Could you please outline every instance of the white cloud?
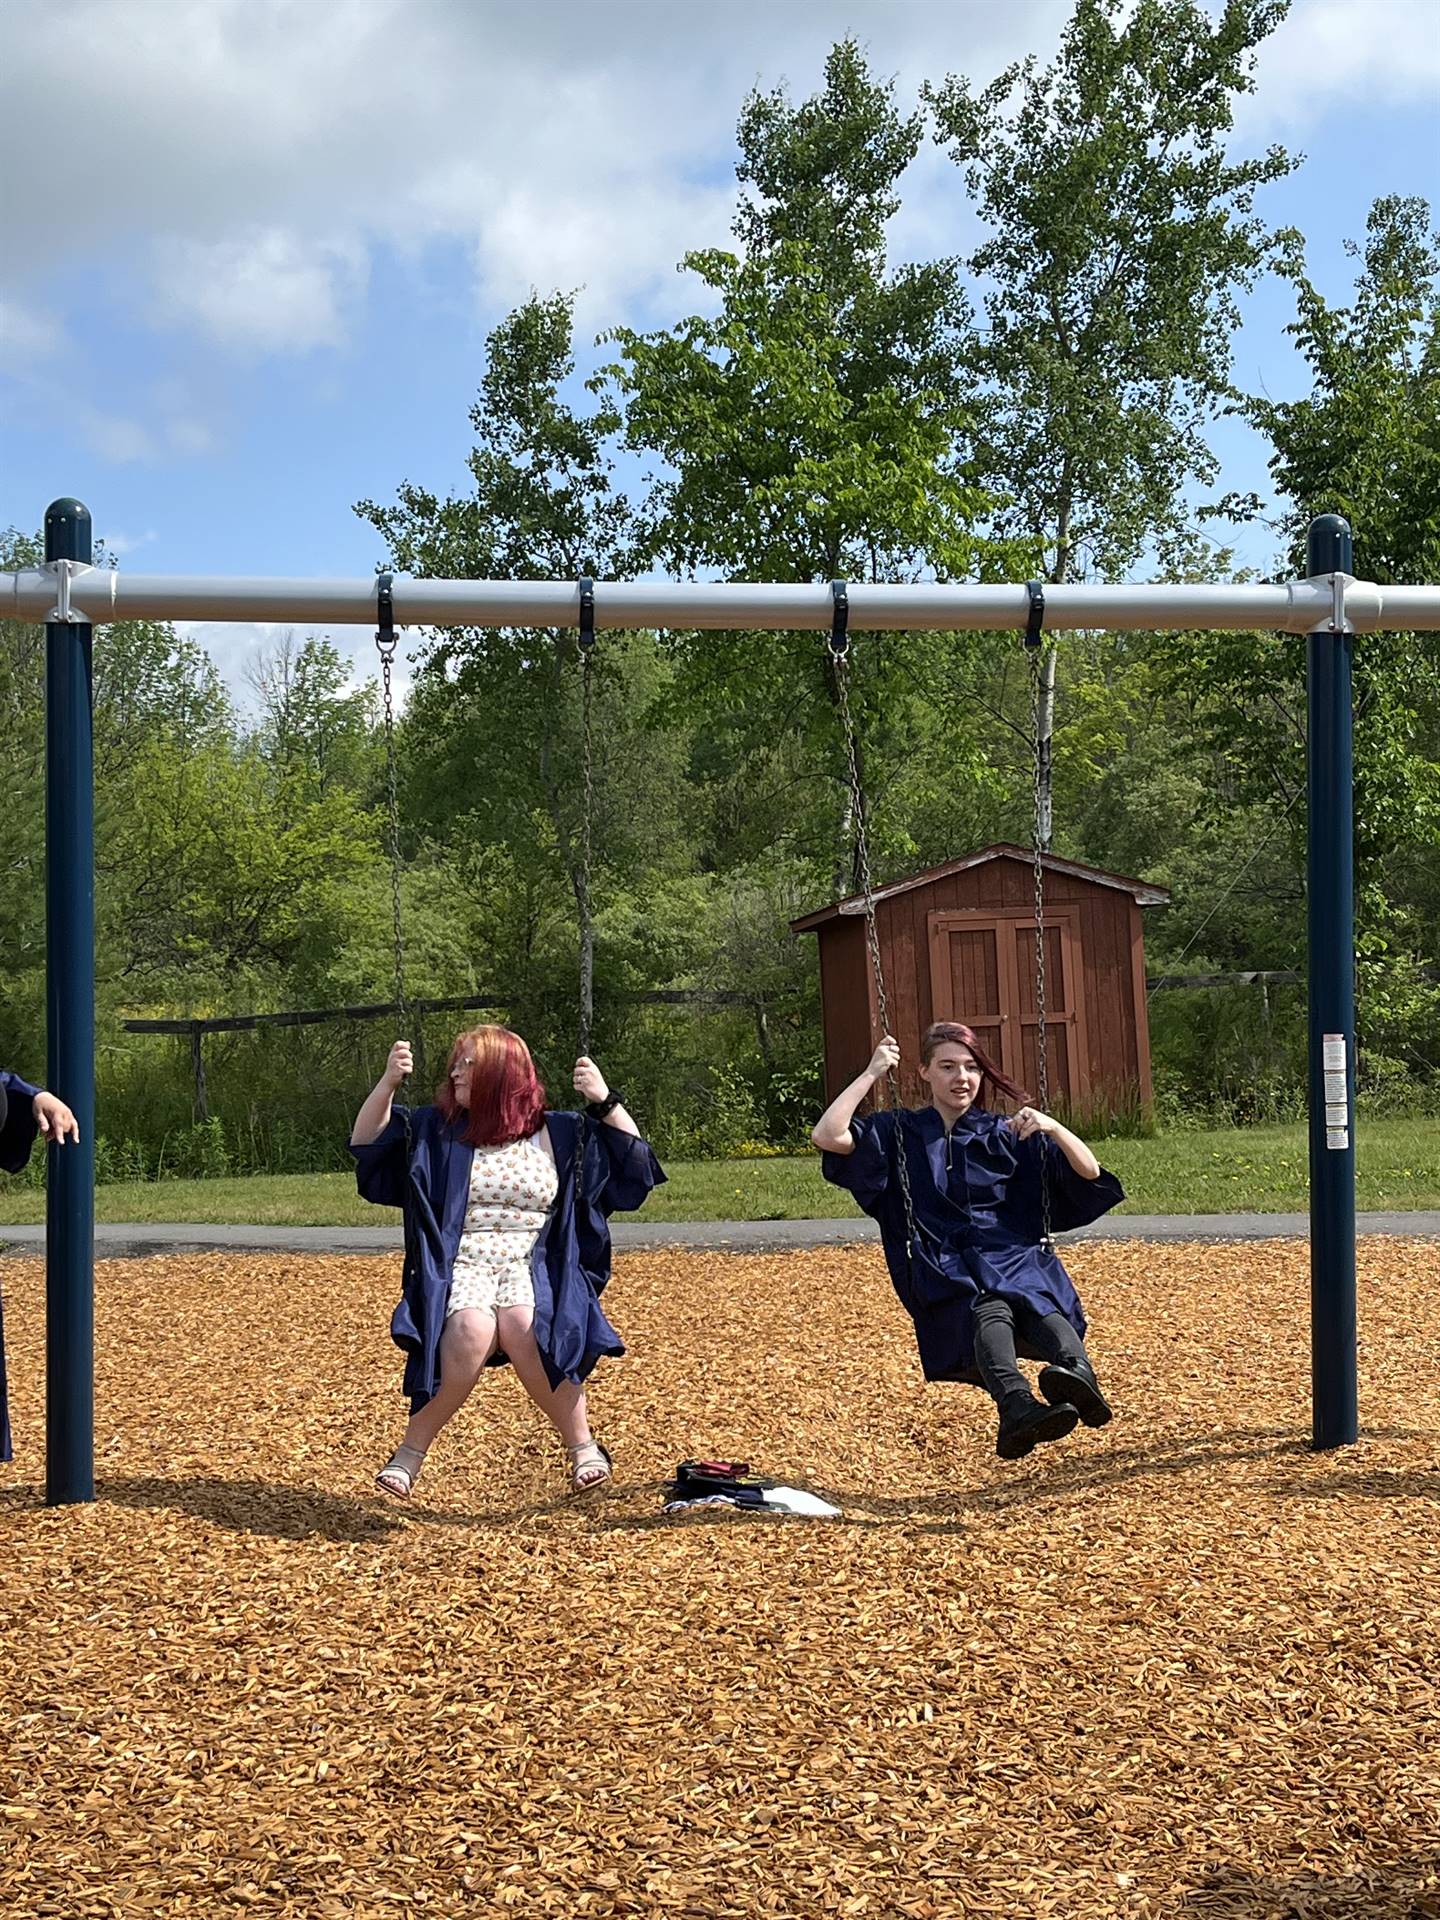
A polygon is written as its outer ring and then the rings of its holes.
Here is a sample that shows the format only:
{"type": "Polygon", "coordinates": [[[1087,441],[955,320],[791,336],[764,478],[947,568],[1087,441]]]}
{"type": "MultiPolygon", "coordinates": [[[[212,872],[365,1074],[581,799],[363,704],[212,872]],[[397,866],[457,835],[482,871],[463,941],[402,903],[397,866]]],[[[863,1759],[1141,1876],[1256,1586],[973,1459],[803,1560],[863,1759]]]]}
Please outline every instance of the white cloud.
{"type": "Polygon", "coordinates": [[[216,432],[207,421],[167,413],[157,404],[142,418],[97,406],[74,388],[49,382],[27,388],[25,405],[32,411],[53,407],[77,431],[82,441],[107,463],[118,466],[159,464],[209,453],[216,443],[216,432]]]}
{"type": "MultiPolygon", "coordinates": [[[[214,664],[239,711],[252,715],[257,707],[251,672],[260,657],[272,654],[283,637],[290,634],[298,645],[312,639],[329,639],[350,668],[350,686],[356,690],[379,679],[380,667],[372,630],[345,626],[328,627],[293,623],[221,622],[176,622],[175,632],[199,643],[214,664]]],[[[428,636],[428,629],[407,629],[396,652],[393,677],[396,711],[403,711],[413,679],[410,660],[428,636]]]]}
{"type": "Polygon", "coordinates": [[[97,538],[97,545],[103,545],[106,551],[118,558],[122,558],[157,540],[159,536],[153,528],[135,537],[119,530],[112,529],[97,538]]]}
{"type": "MultiPolygon", "coordinates": [[[[1301,134],[1319,113],[1339,100],[1353,102],[1358,117],[1389,105],[1434,104],[1440,81],[1440,20],[1434,0],[1300,0],[1261,50],[1258,61],[1256,89],[1236,113],[1240,132],[1301,134]]],[[[1363,138],[1363,120],[1357,119],[1355,133],[1363,138]]]]}
{"type": "Polygon", "coordinates": [[[531,7],[500,0],[238,0],[128,0],[122,26],[112,0],[10,0],[0,15],[0,176],[21,177],[44,141],[47,192],[18,196],[6,219],[9,256],[40,266],[95,260],[96,231],[106,235],[109,262],[128,261],[147,276],[149,309],[235,349],[297,352],[337,342],[366,286],[365,262],[378,243],[402,252],[437,240],[461,245],[475,262],[476,292],[490,313],[538,289],[587,287],[589,308],[635,318],[672,279],[681,251],[725,239],[733,197],[733,132],[739,102],[753,84],[813,89],[830,44],[849,31],[871,44],[876,70],[900,75],[903,91],[958,66],[980,75],[1033,44],[1052,45],[1065,0],[1018,0],[1006,10],[974,0],[729,1],[724,8],[662,0],[553,0],[531,7]],[[53,98],[66,100],[67,140],[46,138],[53,98]],[[83,228],[51,218],[55,204],[87,207],[83,228]],[[76,60],[76,47],[103,49],[103,58],[76,60]]]}
{"type": "MultiPolygon", "coordinates": [[[[435,241],[459,245],[474,261],[477,298],[489,314],[538,289],[587,287],[586,316],[641,318],[669,290],[680,251],[725,238],[733,196],[733,133],[738,103],[753,84],[812,91],[833,40],[853,32],[911,100],[919,81],[960,69],[979,80],[1028,50],[1053,51],[1071,0],[947,0],[728,0],[723,7],[664,0],[331,0],[128,0],[122,17],[112,0],[9,0],[0,13],[0,178],[34,178],[34,155],[45,153],[45,190],[13,195],[7,210],[7,257],[32,271],[126,261],[145,279],[145,310],[234,350],[303,353],[340,343],[367,288],[367,264],[379,244],[402,255],[435,241]],[[65,101],[66,139],[53,139],[54,100],[65,101]],[[85,221],[56,220],[55,206],[85,207],[85,221]]],[[[1246,131],[1294,133],[1341,96],[1362,109],[1432,95],[1440,69],[1433,0],[1300,0],[1261,57],[1261,93],[1242,107],[1246,131]]],[[[954,248],[965,204],[949,164],[927,151],[909,184],[901,246],[954,248]]],[[[53,324],[21,311],[14,338],[36,353],[54,336],[53,324]]]]}
{"type": "Polygon", "coordinates": [[[172,417],[165,422],[165,442],[169,451],[182,458],[200,457],[215,450],[218,444],[218,435],[211,423],[199,418],[172,417]]]}
{"type": "Polygon", "coordinates": [[[142,422],[98,408],[81,398],[72,398],[69,402],[72,419],[88,442],[104,461],[116,465],[153,462],[159,457],[163,444],[159,437],[142,422]]]}
{"type": "Polygon", "coordinates": [[[366,261],[358,243],[330,244],[309,240],[298,232],[271,228],[241,233],[214,242],[168,237],[156,244],[156,306],[161,318],[191,319],[223,345],[264,351],[295,352],[339,344],[344,330],[342,313],[364,285],[366,261]]]}
{"type": "Polygon", "coordinates": [[[554,200],[531,184],[517,184],[499,196],[475,251],[480,296],[492,308],[506,308],[531,289],[577,291],[577,331],[596,332],[622,313],[642,320],[662,304],[667,314],[673,306],[676,264],[688,249],[704,242],[724,242],[734,201],[732,186],[673,192],[652,181],[636,181],[626,191],[585,200],[573,195],[554,200]]]}
{"type": "MultiPolygon", "coordinates": [[[[960,71],[979,82],[1030,50],[1051,57],[1074,0],[725,0],[539,0],[126,0],[4,0],[0,7],[0,178],[31,183],[7,201],[0,362],[16,376],[9,418],[29,426],[61,416],[108,465],[161,467],[213,453],[237,414],[239,381],[221,357],[308,356],[311,396],[335,376],[378,269],[442,291],[432,328],[487,324],[531,290],[580,290],[580,336],[619,320],[646,327],[705,301],[703,289],[673,272],[685,249],[726,241],[734,199],[734,124],[751,86],[813,92],[833,41],[853,32],[908,107],[921,81],[960,71]],[[55,290],[115,309],[121,377],[73,348],[89,331],[55,290]],[[469,310],[423,258],[432,248],[470,262],[469,310]],[[54,139],[54,101],[65,102],[65,139],[54,139]]],[[[1239,103],[1238,140],[1251,148],[1276,136],[1298,145],[1315,117],[1344,100],[1356,126],[1388,105],[1431,99],[1440,81],[1440,41],[1432,0],[1300,0],[1260,56],[1258,93],[1239,103]]],[[[911,168],[892,238],[899,259],[965,252],[976,243],[976,219],[950,160],[928,140],[911,168]]]]}
{"type": "Polygon", "coordinates": [[[49,361],[18,370],[11,384],[8,411],[10,424],[33,429],[40,423],[60,420],[85,446],[110,466],[152,465],[197,457],[213,451],[219,442],[216,395],[195,381],[172,376],[145,382],[126,394],[124,408],[98,404],[91,398],[89,374],[49,361]]]}
{"type": "Polygon", "coordinates": [[[67,337],[63,324],[51,315],[13,299],[0,299],[0,365],[14,367],[53,357],[67,345],[67,337]]]}

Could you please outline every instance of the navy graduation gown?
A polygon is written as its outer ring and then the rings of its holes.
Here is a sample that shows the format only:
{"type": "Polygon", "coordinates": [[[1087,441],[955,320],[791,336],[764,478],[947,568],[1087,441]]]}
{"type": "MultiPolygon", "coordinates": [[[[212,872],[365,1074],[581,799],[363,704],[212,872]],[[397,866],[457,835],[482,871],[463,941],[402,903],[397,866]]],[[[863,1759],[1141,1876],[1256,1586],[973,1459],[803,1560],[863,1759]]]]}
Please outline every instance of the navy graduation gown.
{"type": "Polygon", "coordinates": [[[855,1147],[850,1155],[822,1154],[823,1177],[852,1193],[861,1208],[879,1223],[887,1266],[898,1297],[913,1319],[924,1377],[983,1385],[974,1362],[973,1304],[984,1292],[1041,1314],[1062,1313],[1083,1339],[1086,1323],[1078,1295],[1058,1255],[1042,1250],[1041,1168],[1048,1184],[1052,1230],[1064,1231],[1090,1223],[1125,1198],[1119,1181],[1104,1169],[1093,1182],[1076,1175],[1061,1151],[1043,1134],[1020,1140],[1004,1116],[973,1108],[957,1120],[948,1138],[937,1109],[886,1111],[850,1123],[855,1147]],[[907,1259],[905,1210],[897,1165],[897,1136],[903,1141],[916,1226],[916,1241],[907,1259]]]}
{"type": "MultiPolygon", "coordinates": [[[[637,1209],[651,1189],[667,1178],[647,1141],[571,1112],[547,1112],[546,1121],[556,1160],[559,1187],[531,1257],[535,1340],[553,1388],[565,1380],[584,1381],[602,1355],[621,1356],[625,1348],[598,1303],[610,1273],[609,1214],[637,1209]],[[585,1131],[581,1187],[577,1202],[575,1166],[577,1127],[585,1131]]],[[[440,1381],[439,1349],[455,1260],[467,1211],[473,1151],[433,1105],[412,1111],[413,1146],[407,1180],[403,1109],[396,1107],[386,1129],[370,1146],[352,1146],[360,1195],[377,1204],[403,1207],[406,1224],[406,1251],[401,1298],[390,1321],[392,1338],[407,1355],[403,1384],[414,1412],[432,1398],[440,1381]]]]}
{"type": "MultiPolygon", "coordinates": [[[[18,1172],[26,1165],[38,1130],[32,1105],[37,1089],[13,1074],[0,1069],[0,1170],[10,1173],[18,1172]]],[[[12,1439],[9,1419],[4,1347],[3,1309],[0,1304],[0,1463],[13,1459],[12,1439]]]]}
{"type": "Polygon", "coordinates": [[[0,1171],[11,1173],[19,1172],[27,1163],[38,1129],[31,1103],[39,1090],[12,1073],[0,1070],[0,1171]]]}

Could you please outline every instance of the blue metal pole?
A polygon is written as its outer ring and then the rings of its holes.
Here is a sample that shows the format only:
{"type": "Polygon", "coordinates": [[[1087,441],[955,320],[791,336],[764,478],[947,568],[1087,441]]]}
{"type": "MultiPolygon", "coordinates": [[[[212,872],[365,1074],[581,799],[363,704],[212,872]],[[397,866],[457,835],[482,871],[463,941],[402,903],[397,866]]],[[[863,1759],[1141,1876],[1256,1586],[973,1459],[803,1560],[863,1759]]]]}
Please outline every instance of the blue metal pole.
{"type": "MultiPolygon", "coordinates": [[[[94,836],[92,717],[92,625],[68,616],[68,583],[57,576],[57,606],[47,619],[46,742],[47,1084],[75,1113],[80,1142],[50,1147],[47,1174],[47,1502],[52,1505],[91,1501],[94,1496],[93,1451],[93,1214],[95,1098],[94,836]]],[[[92,556],[91,514],[80,502],[63,498],[51,504],[45,516],[46,560],[90,563],[92,556]]]]}
{"type": "MultiPolygon", "coordinates": [[[[1355,1030],[1354,969],[1352,636],[1339,592],[1331,621],[1309,633],[1307,644],[1307,784],[1309,809],[1307,860],[1309,971],[1308,1018],[1313,1422],[1313,1444],[1320,1450],[1353,1443],[1357,1439],[1355,1157],[1353,1114],[1355,1030]]],[[[1324,515],[1311,522],[1308,537],[1308,572],[1312,580],[1353,572],[1351,528],[1339,515],[1324,515]]]]}

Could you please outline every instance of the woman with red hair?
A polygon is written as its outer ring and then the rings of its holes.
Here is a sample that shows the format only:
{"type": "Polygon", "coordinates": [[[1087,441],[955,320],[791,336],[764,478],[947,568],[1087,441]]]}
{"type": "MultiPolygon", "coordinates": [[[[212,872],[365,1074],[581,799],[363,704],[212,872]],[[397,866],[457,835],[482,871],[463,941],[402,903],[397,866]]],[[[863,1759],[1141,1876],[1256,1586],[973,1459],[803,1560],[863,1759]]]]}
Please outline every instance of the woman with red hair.
{"type": "Polygon", "coordinates": [[[413,1066],[409,1042],[395,1041],[380,1080],[358,1112],[350,1141],[362,1197],[404,1210],[406,1251],[401,1300],[392,1316],[391,1336],[407,1355],[404,1383],[412,1411],[402,1442],[376,1478],[379,1488],[401,1499],[410,1496],[431,1443],[473,1391],[485,1366],[510,1361],[526,1390],[568,1447],[572,1491],[583,1492],[611,1477],[611,1458],[591,1432],[583,1383],[601,1355],[621,1355],[625,1349],[598,1303],[610,1269],[609,1214],[636,1208],[664,1175],[646,1141],[592,1059],[577,1059],[572,1083],[587,1105],[584,1114],[548,1111],[530,1051],[518,1034],[487,1024],[457,1036],[435,1103],[412,1112],[394,1106],[395,1093],[413,1066]]]}
{"type": "Polygon", "coordinates": [[[850,1191],[864,1211],[879,1221],[888,1269],[899,1298],[913,1319],[925,1378],[984,1385],[999,1406],[998,1455],[1011,1460],[1071,1431],[1078,1420],[1099,1427],[1112,1418],[1084,1346],[1085,1317],[1072,1282],[1044,1233],[1087,1225],[1125,1197],[1122,1188],[1077,1135],[1029,1103],[1025,1092],[994,1063],[968,1025],[940,1021],[922,1036],[920,1073],[932,1092],[929,1106],[854,1117],[861,1103],[900,1061],[898,1045],[886,1035],[866,1068],[832,1103],[811,1133],[827,1180],[850,1191]],[[1018,1364],[1019,1356],[1043,1361],[1038,1399],[1018,1364]],[[1013,1118],[991,1109],[997,1093],[1018,1104],[1013,1118]],[[911,1197],[908,1216],[901,1176],[901,1155],[911,1197]]]}

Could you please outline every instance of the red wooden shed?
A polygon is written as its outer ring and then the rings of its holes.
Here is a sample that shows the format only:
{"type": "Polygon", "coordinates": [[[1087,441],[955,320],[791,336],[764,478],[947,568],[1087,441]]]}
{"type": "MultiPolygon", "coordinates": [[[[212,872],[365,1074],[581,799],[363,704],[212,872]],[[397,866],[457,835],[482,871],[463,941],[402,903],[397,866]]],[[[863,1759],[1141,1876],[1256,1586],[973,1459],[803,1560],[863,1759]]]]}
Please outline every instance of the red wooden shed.
{"type": "MultiPolygon", "coordinates": [[[[917,1072],[920,1035],[934,1019],[964,1020],[1010,1076],[1033,1091],[1037,1078],[1034,879],[1032,853],[1021,846],[1002,843],[874,890],[876,926],[893,1032],[901,1048],[900,1092],[906,1104],[922,1104],[929,1095],[917,1072]]],[[[1166,889],[1048,854],[1044,856],[1047,1050],[1051,1104],[1075,1115],[1152,1099],[1141,909],[1169,902],[1166,889]]],[[[866,939],[863,896],[835,902],[790,923],[793,933],[816,933],[819,945],[826,1094],[830,1100],[865,1066],[879,1032],[875,984],[866,939]]]]}

